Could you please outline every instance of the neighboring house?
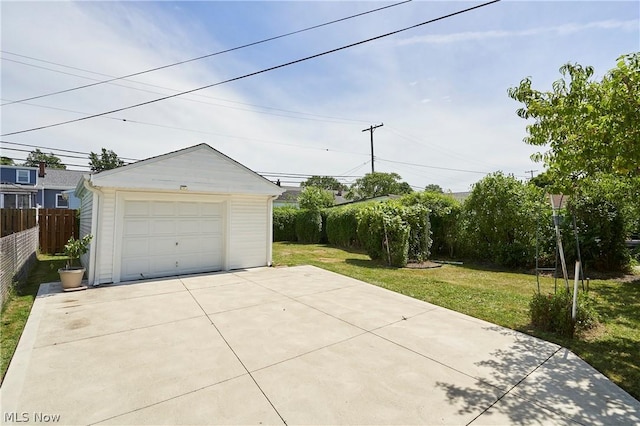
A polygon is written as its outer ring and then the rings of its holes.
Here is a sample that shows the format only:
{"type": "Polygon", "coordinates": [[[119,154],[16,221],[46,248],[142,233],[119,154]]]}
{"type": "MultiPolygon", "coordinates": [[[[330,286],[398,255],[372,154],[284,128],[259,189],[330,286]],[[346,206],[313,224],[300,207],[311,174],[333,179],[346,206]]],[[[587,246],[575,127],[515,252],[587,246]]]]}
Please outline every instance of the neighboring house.
{"type": "Polygon", "coordinates": [[[280,186],[284,192],[273,202],[273,207],[283,207],[287,206],[292,207],[299,207],[298,198],[303,188],[298,186],[280,186]]]}
{"type": "Polygon", "coordinates": [[[38,168],[33,167],[13,166],[8,166],[2,165],[0,169],[0,208],[21,209],[35,208],[37,204],[36,198],[37,192],[37,188],[38,168]]]}
{"type": "Polygon", "coordinates": [[[0,166],[0,194],[0,208],[24,209],[40,207],[45,208],[66,208],[75,209],[79,208],[79,199],[73,195],[73,191],[69,194],[65,191],[74,190],[84,173],[79,171],[55,169],[20,166],[0,166]]]}
{"type": "Polygon", "coordinates": [[[94,285],[157,277],[264,266],[271,265],[272,245],[272,201],[282,193],[283,189],[207,145],[201,144],[115,169],[85,176],[76,188],[76,194],[81,200],[80,235],[94,235],[89,252],[81,259],[87,270],[88,283],[94,285]]]}
{"type": "Polygon", "coordinates": [[[38,191],[36,199],[37,205],[46,208],[61,208],[78,209],[80,206],[80,200],[74,195],[74,191],[77,185],[81,180],[84,174],[82,171],[45,168],[43,176],[39,173],[36,187],[38,191]]]}

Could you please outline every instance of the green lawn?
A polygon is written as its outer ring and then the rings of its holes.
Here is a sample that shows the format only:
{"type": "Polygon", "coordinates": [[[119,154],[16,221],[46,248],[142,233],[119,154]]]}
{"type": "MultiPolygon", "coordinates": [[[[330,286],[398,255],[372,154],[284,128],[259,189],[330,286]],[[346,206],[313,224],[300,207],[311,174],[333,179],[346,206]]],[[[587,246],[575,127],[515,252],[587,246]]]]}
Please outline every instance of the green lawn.
{"type": "MultiPolygon", "coordinates": [[[[497,271],[470,265],[444,265],[440,268],[424,269],[390,268],[370,260],[366,254],[356,251],[348,251],[324,245],[309,245],[286,243],[274,243],[273,255],[274,265],[312,265],[348,276],[506,327],[524,332],[559,344],[570,349],[636,398],[640,399],[640,298],[640,276],[626,282],[614,280],[591,280],[590,285],[590,295],[594,298],[601,325],[587,335],[569,339],[533,330],[529,323],[528,304],[536,288],[536,276],[522,273],[497,271]]],[[[542,292],[554,292],[554,278],[541,278],[542,292]]],[[[561,279],[557,285],[564,285],[561,279]]]]}
{"type": "Polygon", "coordinates": [[[63,256],[38,255],[35,265],[33,266],[25,283],[14,290],[7,300],[3,307],[0,318],[2,331],[0,335],[0,365],[1,377],[3,379],[19,340],[29,315],[40,284],[48,282],[59,281],[58,268],[63,267],[67,258],[63,256]]]}

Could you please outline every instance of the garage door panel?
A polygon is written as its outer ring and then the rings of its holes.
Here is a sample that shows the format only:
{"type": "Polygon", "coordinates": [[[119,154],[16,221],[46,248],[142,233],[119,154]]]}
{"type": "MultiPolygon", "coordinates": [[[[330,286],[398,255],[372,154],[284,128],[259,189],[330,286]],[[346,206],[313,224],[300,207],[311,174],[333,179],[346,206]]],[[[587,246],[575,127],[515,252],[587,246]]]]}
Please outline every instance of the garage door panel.
{"type": "Polygon", "coordinates": [[[200,206],[200,212],[201,216],[221,216],[222,214],[222,207],[220,203],[202,203],[200,206]]]}
{"type": "Polygon", "coordinates": [[[176,249],[176,238],[172,236],[170,237],[157,237],[153,239],[150,245],[148,254],[153,256],[156,255],[170,255],[174,253],[176,249]]]}
{"type": "Polygon", "coordinates": [[[162,235],[176,235],[176,226],[177,228],[176,220],[172,218],[173,219],[152,219],[150,222],[150,232],[153,236],[162,235]]]}
{"type": "Polygon", "coordinates": [[[128,236],[132,236],[147,235],[149,234],[149,222],[145,220],[141,219],[126,219],[124,223],[124,234],[128,236]]]}
{"type": "Polygon", "coordinates": [[[221,234],[222,224],[220,219],[212,219],[210,220],[200,220],[199,226],[201,233],[206,234],[221,234]]]}
{"type": "Polygon", "coordinates": [[[185,218],[180,220],[177,224],[177,235],[192,234],[198,234],[202,232],[202,223],[199,218],[185,218]]]}
{"type": "Polygon", "coordinates": [[[149,253],[149,240],[146,238],[129,238],[124,241],[123,248],[123,256],[129,257],[134,256],[147,256],[149,253]]]}
{"type": "Polygon", "coordinates": [[[167,216],[174,217],[176,214],[176,202],[151,202],[151,216],[167,216]]]}
{"type": "Polygon", "coordinates": [[[176,275],[190,273],[213,271],[222,269],[223,248],[222,219],[222,205],[218,203],[146,201],[131,200],[125,202],[122,248],[121,275],[122,280],[176,275]]]}
{"type": "Polygon", "coordinates": [[[149,202],[143,201],[128,201],[126,208],[126,216],[149,216],[149,202]]]}

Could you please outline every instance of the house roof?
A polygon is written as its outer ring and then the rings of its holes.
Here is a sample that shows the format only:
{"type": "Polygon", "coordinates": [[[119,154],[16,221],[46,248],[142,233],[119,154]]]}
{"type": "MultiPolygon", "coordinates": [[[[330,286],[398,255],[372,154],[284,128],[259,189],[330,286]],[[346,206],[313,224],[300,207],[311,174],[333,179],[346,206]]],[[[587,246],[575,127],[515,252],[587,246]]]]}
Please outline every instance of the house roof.
{"type": "Polygon", "coordinates": [[[45,177],[38,177],[36,187],[39,189],[74,189],[85,173],[86,172],[81,171],[47,168],[45,170],[45,177]]]}
{"type": "MultiPolygon", "coordinates": [[[[206,144],[202,143],[197,145],[153,157],[124,166],[94,174],[87,178],[93,186],[143,190],[165,190],[174,191],[178,189],[198,192],[227,194],[232,193],[278,195],[284,192],[281,188],[262,176],[206,144]]],[[[81,189],[79,184],[77,191],[81,189]]]]}
{"type": "Polygon", "coordinates": [[[297,199],[301,192],[304,188],[297,186],[280,186],[285,191],[274,201],[286,202],[290,202],[294,203],[297,202],[297,199]]]}

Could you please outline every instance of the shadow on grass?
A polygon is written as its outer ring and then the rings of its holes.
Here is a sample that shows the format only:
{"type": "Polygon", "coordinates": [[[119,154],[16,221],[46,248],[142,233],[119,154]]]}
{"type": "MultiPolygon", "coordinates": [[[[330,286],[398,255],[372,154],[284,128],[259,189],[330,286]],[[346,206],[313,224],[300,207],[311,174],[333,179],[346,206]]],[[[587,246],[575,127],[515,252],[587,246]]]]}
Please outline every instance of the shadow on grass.
{"type": "Polygon", "coordinates": [[[23,282],[18,284],[15,289],[15,294],[19,297],[32,295],[33,297],[37,294],[40,284],[50,282],[59,281],[58,269],[63,267],[66,262],[66,258],[60,257],[50,258],[46,256],[39,256],[36,259],[31,269],[28,274],[27,279],[23,282]]]}
{"type": "Polygon", "coordinates": [[[398,267],[389,266],[380,261],[365,259],[347,258],[344,263],[358,267],[370,269],[377,269],[394,270],[403,269],[398,267]]]}

